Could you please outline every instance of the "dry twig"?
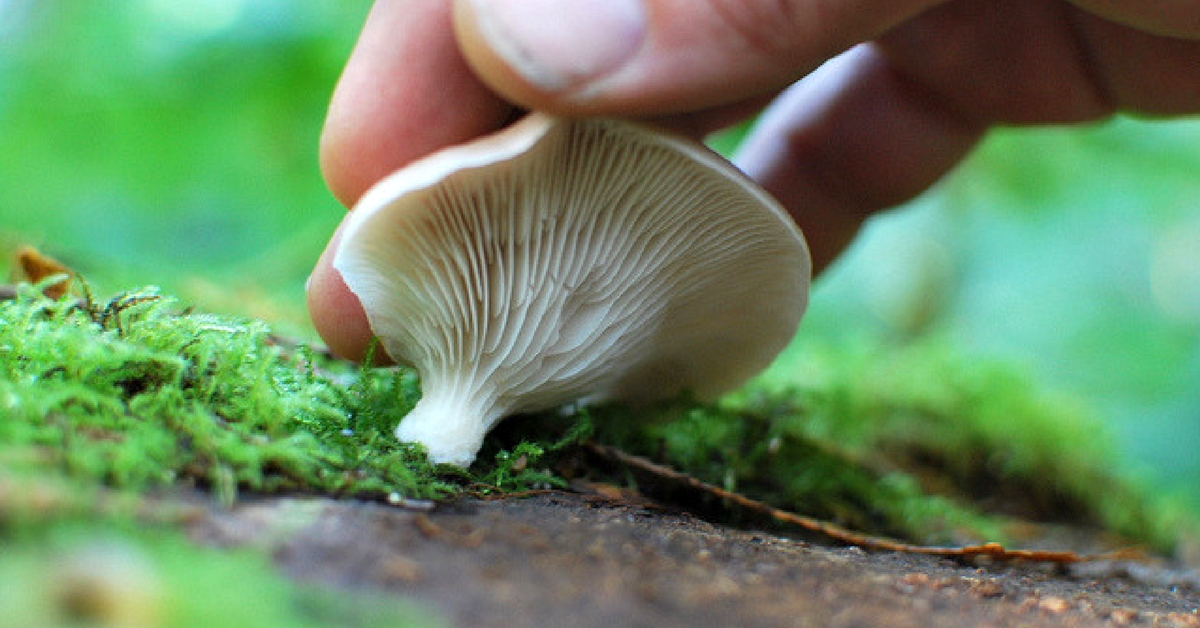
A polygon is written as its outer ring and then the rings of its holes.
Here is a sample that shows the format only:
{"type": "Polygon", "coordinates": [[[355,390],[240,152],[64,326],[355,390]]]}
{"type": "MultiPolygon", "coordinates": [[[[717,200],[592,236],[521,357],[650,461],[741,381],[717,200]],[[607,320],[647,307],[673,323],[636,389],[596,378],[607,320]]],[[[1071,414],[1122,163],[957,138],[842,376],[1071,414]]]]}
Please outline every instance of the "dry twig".
{"type": "Polygon", "coordinates": [[[623,451],[617,448],[589,441],[582,445],[590,453],[601,458],[656,477],[685,486],[689,489],[718,498],[726,504],[823,537],[841,543],[866,549],[934,556],[969,561],[982,558],[997,561],[1023,561],[1049,563],[1063,565],[1086,562],[1145,559],[1144,553],[1136,550],[1127,550],[1098,554],[1081,554],[1070,551],[1008,549],[997,543],[989,543],[957,547],[917,545],[888,538],[861,534],[829,522],[783,510],[765,503],[705,482],[671,468],[623,451]]]}

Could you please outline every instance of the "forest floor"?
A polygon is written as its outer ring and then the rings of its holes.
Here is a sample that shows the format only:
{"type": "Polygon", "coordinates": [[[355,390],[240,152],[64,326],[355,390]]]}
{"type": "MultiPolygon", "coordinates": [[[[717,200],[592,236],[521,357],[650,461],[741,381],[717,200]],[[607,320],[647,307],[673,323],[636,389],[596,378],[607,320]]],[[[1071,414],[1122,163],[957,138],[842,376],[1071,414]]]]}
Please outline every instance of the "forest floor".
{"type": "Polygon", "coordinates": [[[189,534],[202,544],[224,547],[254,547],[267,550],[278,567],[301,582],[335,589],[379,591],[409,599],[458,627],[643,626],[697,628],[711,626],[889,627],[1200,626],[1200,573],[1153,561],[1082,563],[1070,566],[1021,563],[970,564],[943,558],[874,551],[721,526],[656,506],[626,491],[552,491],[526,497],[489,500],[463,498],[451,504],[400,507],[380,503],[309,498],[246,499],[231,509],[207,509],[190,523],[189,534]]]}

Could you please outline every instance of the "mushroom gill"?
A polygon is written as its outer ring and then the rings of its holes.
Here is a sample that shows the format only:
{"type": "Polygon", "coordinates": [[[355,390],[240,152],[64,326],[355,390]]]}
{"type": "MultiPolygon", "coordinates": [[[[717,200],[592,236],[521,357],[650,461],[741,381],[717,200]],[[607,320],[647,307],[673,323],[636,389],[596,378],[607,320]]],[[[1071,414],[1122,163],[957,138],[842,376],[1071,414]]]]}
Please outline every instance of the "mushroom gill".
{"type": "Polygon", "coordinates": [[[767,366],[794,334],[806,304],[810,267],[803,236],[781,207],[723,159],[698,144],[636,124],[609,120],[570,120],[534,114],[495,135],[436,153],[387,177],[366,194],[349,216],[333,265],[363,305],[372,329],[390,356],[415,368],[421,377],[423,398],[395,431],[399,440],[424,444],[432,461],[469,466],[489,429],[505,416],[550,408],[575,400],[640,402],[673,396],[685,390],[707,399],[731,389],[767,366]]]}

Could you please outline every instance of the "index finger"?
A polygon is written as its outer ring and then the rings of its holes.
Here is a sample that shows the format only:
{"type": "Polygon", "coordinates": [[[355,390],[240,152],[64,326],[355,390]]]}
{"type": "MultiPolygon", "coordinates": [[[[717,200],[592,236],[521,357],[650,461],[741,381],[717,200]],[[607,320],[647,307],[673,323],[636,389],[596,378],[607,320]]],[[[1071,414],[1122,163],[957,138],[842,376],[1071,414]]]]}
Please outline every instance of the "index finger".
{"type": "Polygon", "coordinates": [[[378,0],[371,10],[357,44],[343,72],[331,102],[321,140],[321,168],[330,190],[345,205],[350,208],[368,187],[392,171],[432,151],[499,129],[513,115],[513,108],[477,79],[460,54],[453,34],[450,0],[378,0]]]}

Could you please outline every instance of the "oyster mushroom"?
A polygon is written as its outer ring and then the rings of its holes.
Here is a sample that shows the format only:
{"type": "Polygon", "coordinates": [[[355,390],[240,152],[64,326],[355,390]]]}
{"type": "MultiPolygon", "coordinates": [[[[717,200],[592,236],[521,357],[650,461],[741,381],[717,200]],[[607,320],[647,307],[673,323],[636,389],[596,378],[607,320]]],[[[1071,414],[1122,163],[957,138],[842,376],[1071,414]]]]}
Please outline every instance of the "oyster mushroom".
{"type": "Polygon", "coordinates": [[[636,404],[689,392],[708,399],[737,386],[766,367],[794,335],[806,304],[811,265],[801,232],[775,201],[727,162],[698,143],[633,123],[608,120],[573,120],[534,114],[494,135],[435,153],[390,175],[367,192],[350,214],[332,264],[363,305],[370,327],[390,356],[417,369],[423,398],[395,430],[400,441],[423,443],[432,461],[467,466],[474,460],[486,432],[504,417],[580,401],[622,400],[636,404]]]}

